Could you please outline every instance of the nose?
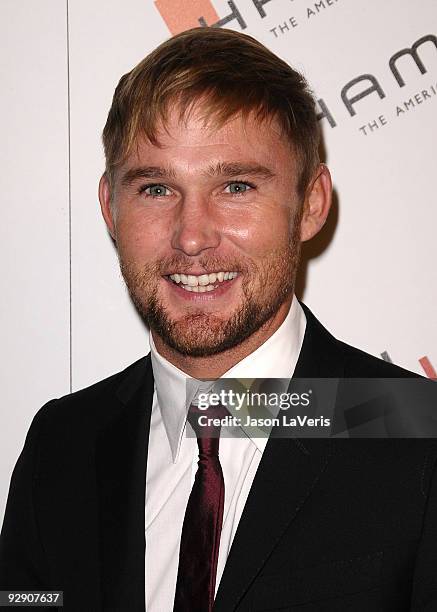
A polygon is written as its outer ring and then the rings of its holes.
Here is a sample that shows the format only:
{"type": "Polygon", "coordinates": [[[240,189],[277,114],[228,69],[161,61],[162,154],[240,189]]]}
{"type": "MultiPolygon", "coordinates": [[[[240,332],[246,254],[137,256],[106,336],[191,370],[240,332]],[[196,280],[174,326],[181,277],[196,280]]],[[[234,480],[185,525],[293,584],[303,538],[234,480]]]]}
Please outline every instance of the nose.
{"type": "Polygon", "coordinates": [[[217,248],[220,243],[220,234],[209,199],[199,194],[192,194],[186,196],[179,202],[174,219],[171,245],[175,249],[183,251],[187,255],[198,255],[203,251],[207,249],[217,248]]]}

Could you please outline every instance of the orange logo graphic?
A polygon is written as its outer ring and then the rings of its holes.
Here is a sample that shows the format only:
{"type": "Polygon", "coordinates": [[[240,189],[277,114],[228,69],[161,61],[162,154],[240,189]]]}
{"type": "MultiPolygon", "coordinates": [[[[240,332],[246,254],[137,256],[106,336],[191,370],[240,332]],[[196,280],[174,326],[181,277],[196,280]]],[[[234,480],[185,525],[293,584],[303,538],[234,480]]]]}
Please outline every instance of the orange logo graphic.
{"type": "Polygon", "coordinates": [[[183,31],[191,28],[200,26],[199,18],[204,18],[205,22],[209,24],[219,22],[219,17],[210,0],[185,0],[177,2],[174,0],[156,0],[155,4],[171,33],[175,35],[183,31]]]}
{"type": "Polygon", "coordinates": [[[427,356],[425,356],[418,360],[427,375],[427,377],[432,379],[437,380],[437,373],[432,364],[427,356]]]}

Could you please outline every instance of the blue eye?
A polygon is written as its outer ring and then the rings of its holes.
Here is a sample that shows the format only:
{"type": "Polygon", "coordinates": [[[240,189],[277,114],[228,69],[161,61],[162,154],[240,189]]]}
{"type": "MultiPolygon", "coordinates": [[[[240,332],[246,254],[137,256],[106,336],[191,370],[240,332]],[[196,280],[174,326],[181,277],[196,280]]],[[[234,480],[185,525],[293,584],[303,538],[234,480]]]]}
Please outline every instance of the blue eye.
{"type": "Polygon", "coordinates": [[[155,184],[153,185],[149,185],[143,186],[140,190],[140,192],[152,197],[160,197],[165,196],[169,194],[169,189],[164,185],[159,184],[155,184]]]}
{"type": "Polygon", "coordinates": [[[239,194],[244,193],[249,190],[253,187],[247,183],[243,182],[232,182],[227,185],[226,190],[229,190],[228,193],[235,194],[239,194]]]}

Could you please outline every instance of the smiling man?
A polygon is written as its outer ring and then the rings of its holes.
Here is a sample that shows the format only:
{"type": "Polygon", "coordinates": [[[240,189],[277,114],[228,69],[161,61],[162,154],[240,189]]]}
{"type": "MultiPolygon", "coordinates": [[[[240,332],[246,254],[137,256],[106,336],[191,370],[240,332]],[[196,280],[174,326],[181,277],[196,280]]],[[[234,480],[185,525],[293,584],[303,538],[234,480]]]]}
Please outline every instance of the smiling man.
{"type": "Polygon", "coordinates": [[[259,610],[364,611],[433,610],[437,604],[437,494],[435,480],[436,446],[432,440],[293,439],[221,436],[217,429],[202,437],[193,419],[206,378],[406,378],[411,374],[334,339],[293,293],[302,242],[312,238],[322,227],[329,212],[332,186],[329,172],[318,156],[319,134],[313,99],[304,78],[253,38],[225,29],[195,28],[166,41],[119,81],[103,134],[107,166],[98,186],[102,213],[118,253],[121,270],[133,302],[149,328],[150,353],[121,372],[90,387],[46,404],[34,418],[12,479],[0,545],[0,587],[4,589],[64,590],[64,610],[220,612],[259,610]]]}
{"type": "Polygon", "coordinates": [[[225,125],[206,119],[213,104],[226,106],[221,93],[217,100],[199,99],[187,109],[180,104],[171,109],[162,108],[163,115],[155,129],[156,145],[140,136],[135,148],[110,178],[108,172],[101,178],[100,199],[105,220],[117,246],[122,272],[136,306],[150,327],[158,353],[192,376],[219,376],[266,341],[284,321],[291,305],[301,241],[310,238],[321,227],[329,210],[331,186],[328,168],[320,163],[314,170],[304,209],[297,185],[303,169],[291,142],[282,132],[280,122],[271,116],[260,123],[254,112],[225,119],[225,125]]]}

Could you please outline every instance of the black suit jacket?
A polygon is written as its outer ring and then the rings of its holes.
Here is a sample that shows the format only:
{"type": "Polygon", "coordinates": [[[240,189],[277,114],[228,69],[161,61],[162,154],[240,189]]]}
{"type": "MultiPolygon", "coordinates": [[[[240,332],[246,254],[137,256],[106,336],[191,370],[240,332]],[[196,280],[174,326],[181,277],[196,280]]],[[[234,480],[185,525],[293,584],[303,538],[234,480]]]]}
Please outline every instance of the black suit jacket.
{"type": "MultiPolygon", "coordinates": [[[[437,610],[437,481],[435,474],[437,451],[435,440],[424,439],[270,439],[266,446],[229,555],[214,606],[215,612],[278,610],[364,612],[374,611],[437,610]]],[[[154,385],[150,354],[115,375],[88,388],[48,403],[36,414],[13,473],[0,544],[0,589],[55,589],[64,590],[64,611],[144,611],[145,545],[144,527],[145,481],[149,425],[154,385]]],[[[387,377],[412,376],[407,372],[370,356],[331,337],[306,307],[307,327],[295,377],[387,377]]]]}

